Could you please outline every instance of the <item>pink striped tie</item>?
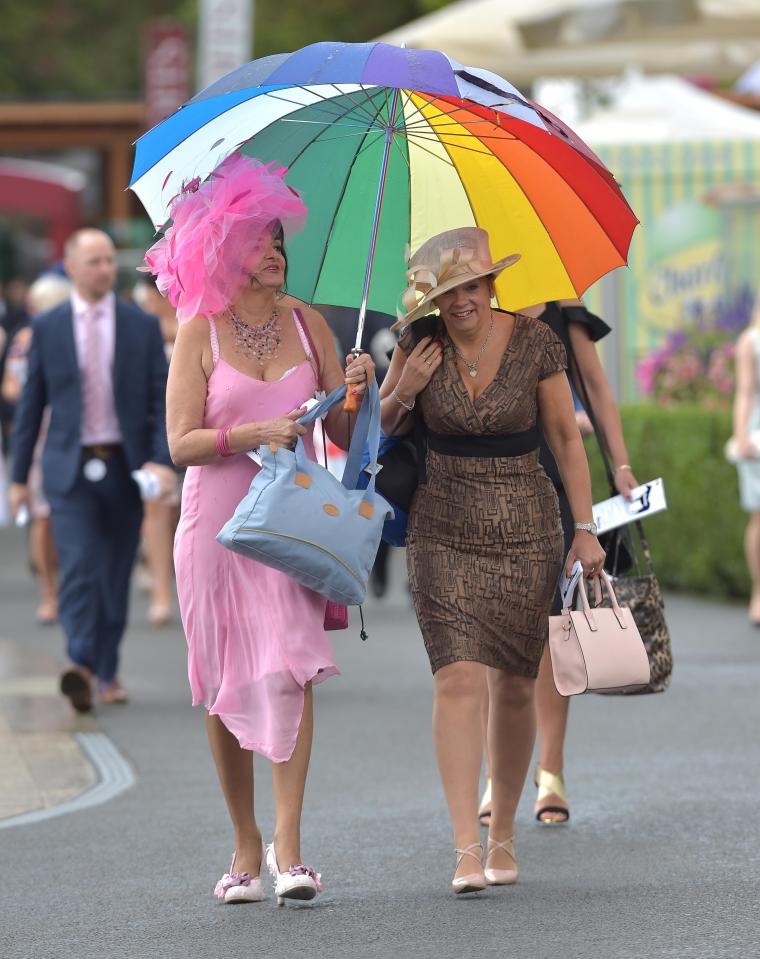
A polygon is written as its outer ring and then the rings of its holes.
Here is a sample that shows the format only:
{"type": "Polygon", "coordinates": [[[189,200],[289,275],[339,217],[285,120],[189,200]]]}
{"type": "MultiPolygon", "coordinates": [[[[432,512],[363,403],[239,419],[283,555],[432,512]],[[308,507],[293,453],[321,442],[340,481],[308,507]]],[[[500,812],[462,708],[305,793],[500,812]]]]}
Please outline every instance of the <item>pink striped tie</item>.
{"type": "Polygon", "coordinates": [[[102,328],[103,310],[96,307],[88,310],[85,316],[85,351],[82,375],[83,434],[93,437],[101,436],[106,427],[107,381],[104,374],[106,361],[104,354],[102,328]]]}

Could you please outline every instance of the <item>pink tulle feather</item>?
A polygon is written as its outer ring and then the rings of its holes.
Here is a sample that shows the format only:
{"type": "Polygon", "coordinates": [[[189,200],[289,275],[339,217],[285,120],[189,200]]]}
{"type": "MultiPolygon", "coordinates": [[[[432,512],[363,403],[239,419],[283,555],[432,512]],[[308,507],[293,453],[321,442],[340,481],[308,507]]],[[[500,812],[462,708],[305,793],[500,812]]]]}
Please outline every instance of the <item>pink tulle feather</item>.
{"type": "Polygon", "coordinates": [[[233,153],[223,161],[203,184],[196,177],[171,201],[170,210],[172,222],[161,239],[146,252],[145,266],[138,269],[155,275],[158,289],[176,309],[178,320],[183,322],[197,315],[212,316],[225,310],[247,282],[260,259],[264,241],[278,222],[287,236],[303,226],[307,210],[300,196],[283,181],[287,169],[233,153]]]}

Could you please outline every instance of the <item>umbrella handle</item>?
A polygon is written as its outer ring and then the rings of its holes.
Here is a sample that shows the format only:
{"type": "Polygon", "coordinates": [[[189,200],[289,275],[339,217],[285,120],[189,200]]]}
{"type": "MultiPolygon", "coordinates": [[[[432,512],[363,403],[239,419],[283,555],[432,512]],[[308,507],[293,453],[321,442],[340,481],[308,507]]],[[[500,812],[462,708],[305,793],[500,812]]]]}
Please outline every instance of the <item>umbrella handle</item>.
{"type": "MultiPolygon", "coordinates": [[[[359,407],[359,402],[357,398],[353,393],[349,387],[346,393],[343,409],[344,412],[348,414],[357,414],[359,407]]],[[[361,355],[361,350],[355,347],[351,352],[352,357],[356,358],[361,355]]]]}

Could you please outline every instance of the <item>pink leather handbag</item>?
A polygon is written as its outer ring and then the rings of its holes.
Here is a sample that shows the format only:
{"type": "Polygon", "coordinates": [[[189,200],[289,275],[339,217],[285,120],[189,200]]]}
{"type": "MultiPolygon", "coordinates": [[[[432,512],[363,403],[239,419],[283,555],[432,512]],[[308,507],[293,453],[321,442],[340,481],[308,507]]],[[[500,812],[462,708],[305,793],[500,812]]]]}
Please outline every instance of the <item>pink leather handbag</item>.
{"type": "Polygon", "coordinates": [[[650,678],[650,665],[645,648],[630,610],[618,604],[610,579],[603,571],[601,575],[611,603],[611,608],[600,608],[602,597],[600,581],[596,580],[596,606],[592,609],[589,603],[583,578],[578,585],[581,601],[581,610],[563,609],[561,615],[549,617],[549,642],[555,686],[561,695],[567,696],[590,692],[605,692],[625,690],[648,685],[650,678]]]}

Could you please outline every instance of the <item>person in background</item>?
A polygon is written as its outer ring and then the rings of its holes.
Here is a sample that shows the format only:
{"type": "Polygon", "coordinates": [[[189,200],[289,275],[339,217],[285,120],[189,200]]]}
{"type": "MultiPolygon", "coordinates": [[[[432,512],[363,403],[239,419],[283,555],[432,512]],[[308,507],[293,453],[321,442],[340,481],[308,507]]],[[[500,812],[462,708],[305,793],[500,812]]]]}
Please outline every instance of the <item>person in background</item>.
{"type": "Polygon", "coordinates": [[[755,307],[750,325],[738,338],[735,357],[736,369],[736,388],[733,409],[733,435],[742,509],[749,514],[745,535],[745,554],[752,585],[748,616],[753,626],[760,627],[760,441],[760,353],[760,300],[755,307]]]}
{"type": "MultiPolygon", "coordinates": [[[[50,519],[50,507],[43,492],[41,460],[47,427],[48,413],[46,409],[35,448],[29,475],[29,513],[30,521],[29,544],[31,563],[39,578],[40,602],[37,611],[37,621],[43,625],[50,625],[56,622],[58,614],[57,573],[57,558],[50,519]]],[[[17,331],[8,349],[1,389],[2,399],[15,409],[27,377],[28,354],[32,339],[32,325],[27,325],[17,331]]],[[[71,281],[57,274],[43,274],[30,285],[27,296],[27,312],[32,318],[55,307],[69,299],[71,291],[71,281]]]]}
{"type": "MultiPolygon", "coordinates": [[[[14,277],[5,282],[0,293],[0,383],[2,380],[8,349],[16,333],[30,322],[25,303],[27,287],[26,281],[19,277],[14,277]]],[[[14,411],[14,406],[0,398],[0,443],[3,451],[7,452],[14,411]]]]}
{"type": "Polygon", "coordinates": [[[42,458],[43,487],[50,506],[54,538],[60,566],[59,619],[65,633],[70,664],[61,677],[60,689],[77,711],[88,711],[92,705],[94,679],[100,703],[124,703],[128,697],[118,678],[119,650],[127,622],[130,578],[135,557],[143,511],[138,487],[129,474],[141,468],[154,473],[165,496],[176,489],[176,476],[171,465],[165,427],[166,358],[158,321],[112,293],[117,273],[115,249],[108,235],[96,229],[82,229],[71,235],[65,246],[65,265],[72,282],[71,299],[36,318],[28,358],[28,373],[14,421],[10,502],[14,514],[29,503],[29,473],[46,406],[51,409],[42,458]]]}
{"type": "MultiPolygon", "coordinates": [[[[638,484],[630,465],[617,404],[594,345],[611,331],[608,325],[587,310],[581,300],[565,300],[536,306],[521,311],[547,324],[564,345],[569,358],[568,371],[575,404],[576,421],[583,436],[593,432],[593,427],[578,398],[583,394],[581,380],[587,391],[592,413],[602,434],[600,438],[609,452],[614,466],[614,481],[617,492],[628,498],[638,484]]],[[[564,783],[564,747],[570,699],[558,694],[554,683],[548,642],[542,656],[536,689],[536,706],[539,759],[534,778],[538,790],[534,811],[537,821],[544,825],[554,825],[567,822],[570,815],[564,783]]],[[[542,438],[540,462],[555,487],[558,497],[564,537],[564,553],[568,555],[574,534],[572,513],[557,464],[546,442],[542,438]]],[[[480,804],[480,821],[486,826],[491,813],[490,777],[480,804]]],[[[560,612],[561,602],[557,589],[551,609],[552,616],[560,612]]]]}
{"type": "MultiPolygon", "coordinates": [[[[172,621],[174,578],[173,547],[174,536],[179,517],[179,495],[169,501],[159,499],[146,501],[144,505],[144,519],[142,529],[142,548],[145,558],[145,580],[150,594],[149,621],[155,627],[165,626],[172,621]]],[[[133,290],[133,298],[136,304],[145,311],[158,317],[161,329],[167,361],[170,361],[178,328],[176,312],[167,299],[160,294],[152,279],[146,279],[139,282],[133,290]]]]}

